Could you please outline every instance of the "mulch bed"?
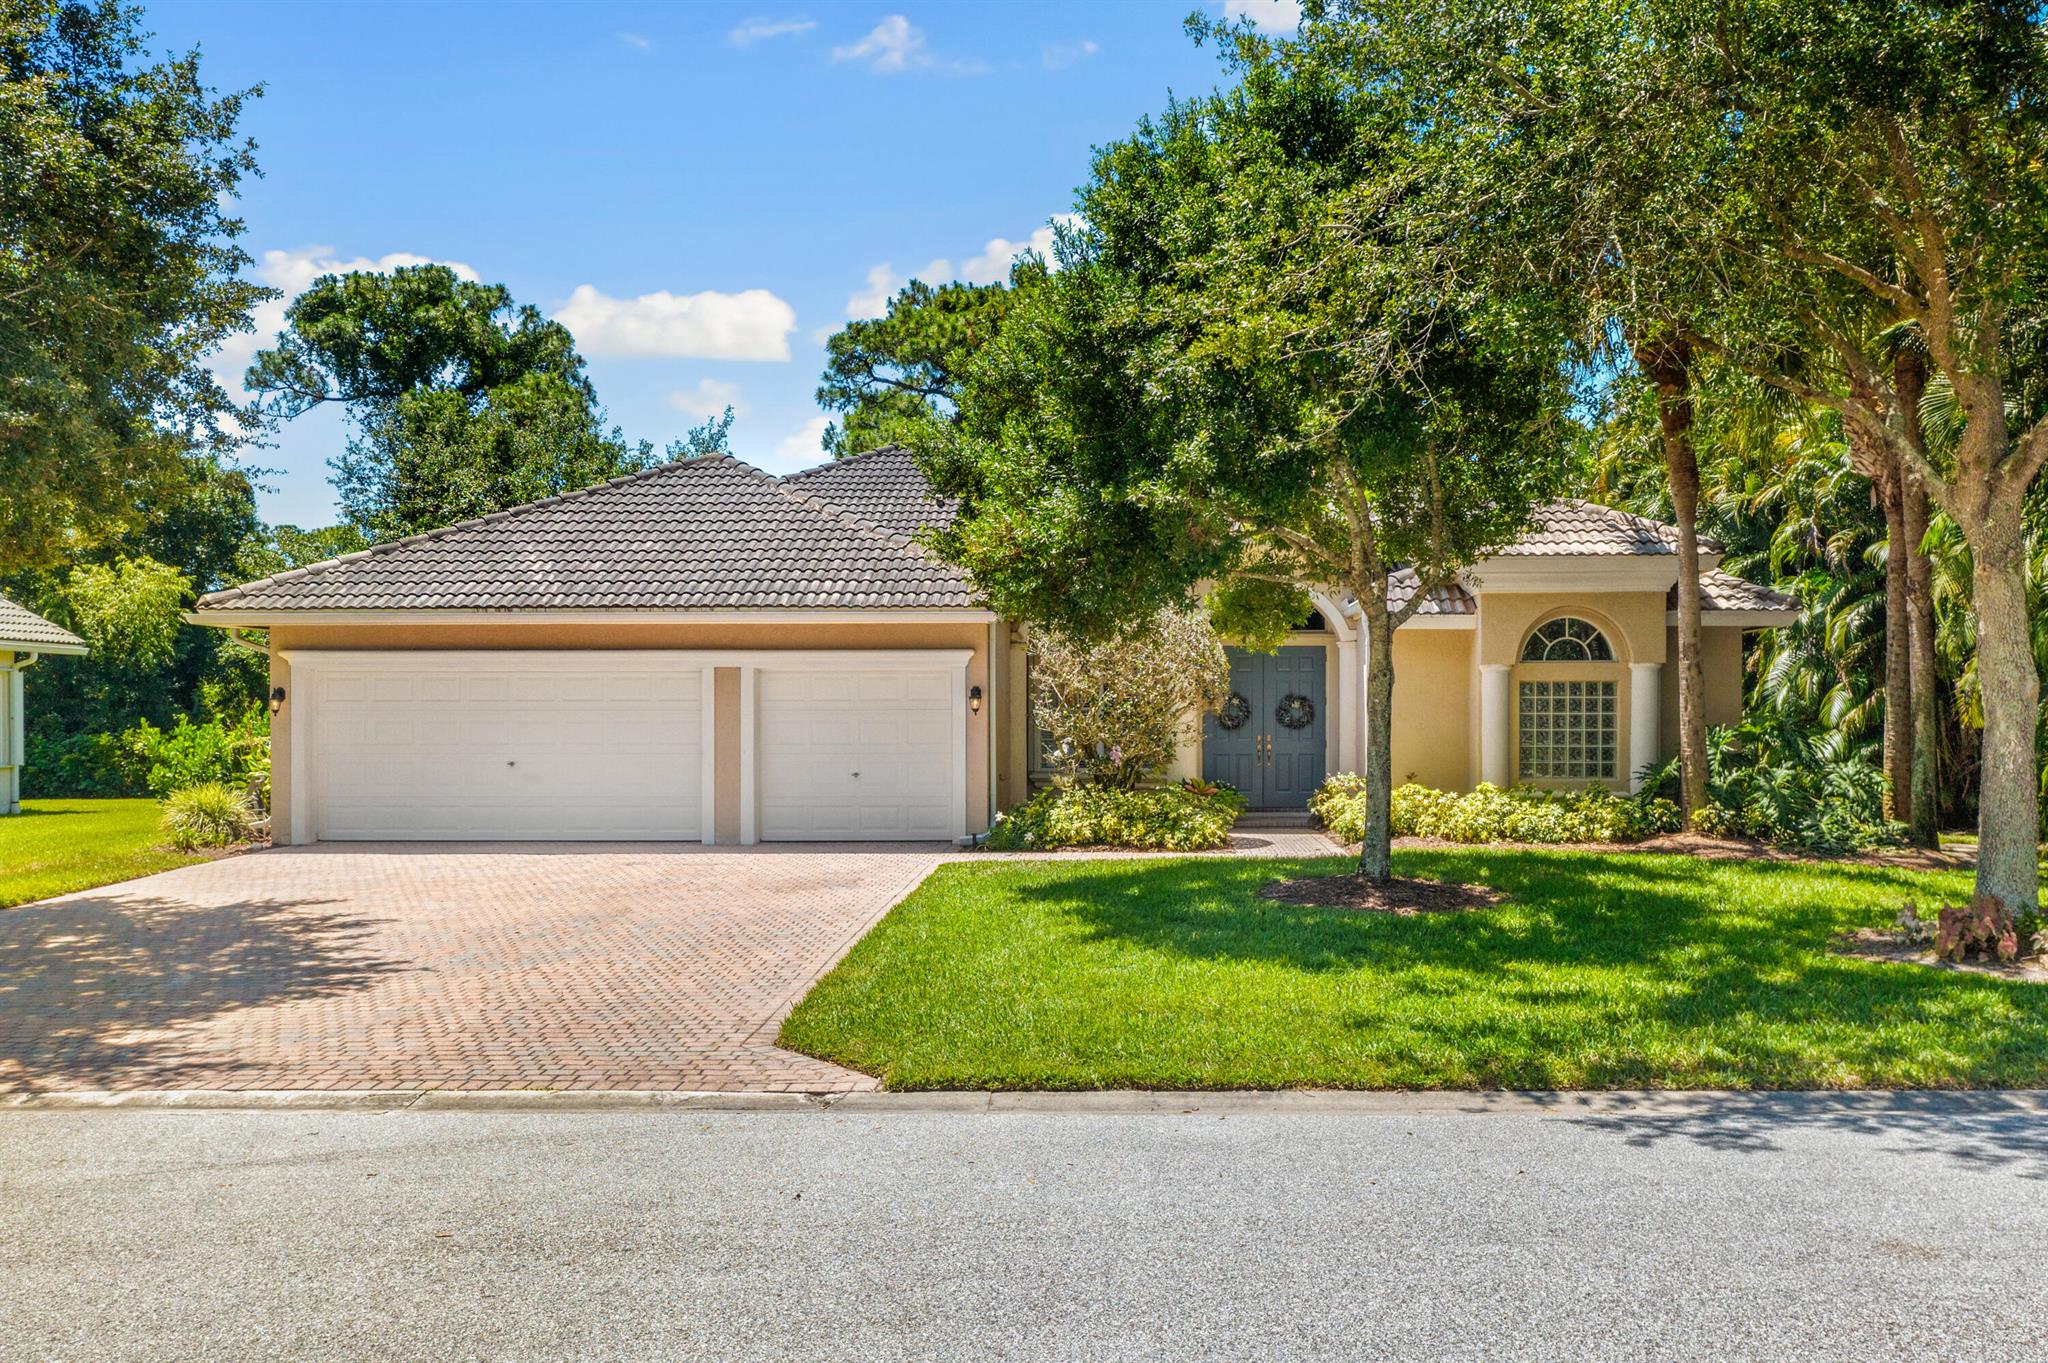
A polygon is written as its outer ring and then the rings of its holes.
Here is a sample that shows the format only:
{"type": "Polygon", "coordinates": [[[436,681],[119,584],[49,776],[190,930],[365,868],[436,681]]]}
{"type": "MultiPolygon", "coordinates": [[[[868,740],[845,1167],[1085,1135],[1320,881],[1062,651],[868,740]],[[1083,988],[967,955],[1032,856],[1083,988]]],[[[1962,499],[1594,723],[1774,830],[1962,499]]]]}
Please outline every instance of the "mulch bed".
{"type": "Polygon", "coordinates": [[[1460,843],[1437,838],[1399,837],[1391,841],[1396,849],[1465,850],[1495,849],[1675,854],[1707,860],[1769,861],[1863,865],[1928,870],[1970,869],[1975,864],[1975,847],[1962,847],[1938,851],[1907,848],[1888,849],[1846,854],[1826,854],[1780,848],[1757,841],[1692,833],[1664,834],[1632,843],[1460,843]]]}
{"type": "Polygon", "coordinates": [[[1860,929],[1836,939],[1831,948],[1838,954],[1862,960],[1915,964],[1937,969],[1984,975],[2011,980],[2048,984],[2048,957],[2039,955],[2010,962],[1971,960],[1956,962],[1939,960],[1925,943],[1891,930],[1860,929]]]}
{"type": "Polygon", "coordinates": [[[1488,886],[1421,879],[1396,878],[1379,885],[1364,880],[1352,873],[1270,881],[1256,891],[1261,898],[1290,904],[1407,916],[1429,913],[1454,913],[1493,907],[1505,902],[1506,895],[1488,886]]]}

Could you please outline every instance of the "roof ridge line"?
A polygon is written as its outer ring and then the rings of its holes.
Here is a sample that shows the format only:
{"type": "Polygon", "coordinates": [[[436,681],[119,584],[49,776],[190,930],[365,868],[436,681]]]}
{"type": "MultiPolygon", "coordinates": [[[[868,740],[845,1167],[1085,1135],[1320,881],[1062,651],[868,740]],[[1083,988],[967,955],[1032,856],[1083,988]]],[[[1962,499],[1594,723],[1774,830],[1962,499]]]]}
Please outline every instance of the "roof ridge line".
{"type": "Polygon", "coordinates": [[[706,455],[668,461],[652,467],[440,527],[372,545],[362,550],[298,566],[266,577],[202,595],[195,600],[194,609],[231,600],[261,588],[297,580],[326,571],[338,565],[383,555],[407,546],[434,541],[458,532],[511,519],[529,512],[588,497],[602,491],[647,480],[699,460],[722,456],[706,455]]]}
{"type": "Polygon", "coordinates": [[[894,441],[849,455],[836,457],[814,465],[780,476],[781,481],[805,477],[812,474],[847,465],[874,455],[899,451],[908,452],[908,448],[894,441]]]}
{"type": "MultiPolygon", "coordinates": [[[[784,479],[795,475],[779,477],[729,455],[721,456],[791,503],[820,513],[881,540],[905,556],[931,563],[929,556],[918,551],[912,537],[868,519],[821,496],[788,486],[784,479]]],[[[863,454],[879,453],[891,447],[879,447],[863,454]]],[[[849,460],[836,460],[834,464],[843,464],[849,460]]]]}

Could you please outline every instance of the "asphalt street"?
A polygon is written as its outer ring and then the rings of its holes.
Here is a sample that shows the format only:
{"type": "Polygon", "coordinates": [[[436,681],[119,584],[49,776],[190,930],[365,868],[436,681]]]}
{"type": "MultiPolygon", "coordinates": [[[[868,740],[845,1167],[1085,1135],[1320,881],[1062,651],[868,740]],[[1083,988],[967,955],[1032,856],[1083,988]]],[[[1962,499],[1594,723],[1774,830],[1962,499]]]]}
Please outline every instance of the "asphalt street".
{"type": "Polygon", "coordinates": [[[1729,1096],[1627,1108],[1562,1099],[1492,1105],[1470,1098],[1320,1111],[1197,1100],[1156,1110],[962,1110],[882,1099],[808,1110],[565,1110],[16,1111],[0,1113],[0,1358],[71,1360],[1016,1360],[1405,1359],[2026,1360],[2048,1358],[2048,1147],[2041,1104],[1996,1096],[1729,1096]]]}

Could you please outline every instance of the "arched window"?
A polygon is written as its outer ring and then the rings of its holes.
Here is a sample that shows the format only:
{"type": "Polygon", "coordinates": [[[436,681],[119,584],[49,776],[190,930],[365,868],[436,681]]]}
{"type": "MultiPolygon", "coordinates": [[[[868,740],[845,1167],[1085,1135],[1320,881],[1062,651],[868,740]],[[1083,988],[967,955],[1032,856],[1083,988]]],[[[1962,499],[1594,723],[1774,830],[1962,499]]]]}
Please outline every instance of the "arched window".
{"type": "Polygon", "coordinates": [[[1529,636],[1521,655],[1523,662],[1611,662],[1614,656],[1607,638],[1596,626],[1576,617],[1562,617],[1546,623],[1529,636]]]}

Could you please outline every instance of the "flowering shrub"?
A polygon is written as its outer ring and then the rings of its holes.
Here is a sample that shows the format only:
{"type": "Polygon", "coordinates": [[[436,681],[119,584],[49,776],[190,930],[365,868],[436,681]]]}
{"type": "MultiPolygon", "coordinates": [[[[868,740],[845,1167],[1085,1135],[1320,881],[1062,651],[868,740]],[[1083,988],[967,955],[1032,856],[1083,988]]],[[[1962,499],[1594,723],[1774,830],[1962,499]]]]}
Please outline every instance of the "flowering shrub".
{"type": "MultiPolygon", "coordinates": [[[[1394,835],[1428,837],[1463,843],[1508,842],[1549,843],[1619,843],[1636,841],[1678,828],[1677,808],[1667,800],[1619,795],[1599,787],[1575,791],[1545,791],[1519,787],[1505,790],[1487,783],[1463,796],[1411,783],[1394,789],[1390,814],[1394,835]]],[[[1345,772],[1329,779],[1310,801],[1311,810],[1325,826],[1345,842],[1362,841],[1367,814],[1363,777],[1345,772]]]]}
{"type": "Polygon", "coordinates": [[[1217,785],[1204,794],[1197,783],[1159,789],[1122,790],[1110,787],[1057,784],[1039,792],[1025,804],[1008,812],[991,831],[986,845],[997,850],[1048,850],[1065,847],[1106,846],[1151,850],[1192,851],[1222,847],[1245,802],[1235,789],[1217,785]]]}
{"type": "Polygon", "coordinates": [[[1228,693],[1229,668],[1224,649],[1205,615],[1168,609],[1123,637],[1101,640],[1076,639],[1050,632],[1034,632],[1031,645],[1030,682],[1033,711],[1050,742],[1044,760],[1065,779],[1132,790],[1154,773],[1170,766],[1193,718],[1218,707],[1228,693]]]}

